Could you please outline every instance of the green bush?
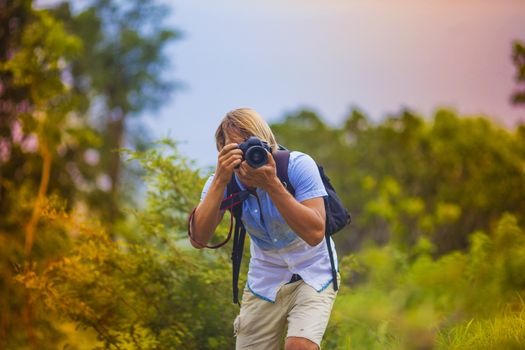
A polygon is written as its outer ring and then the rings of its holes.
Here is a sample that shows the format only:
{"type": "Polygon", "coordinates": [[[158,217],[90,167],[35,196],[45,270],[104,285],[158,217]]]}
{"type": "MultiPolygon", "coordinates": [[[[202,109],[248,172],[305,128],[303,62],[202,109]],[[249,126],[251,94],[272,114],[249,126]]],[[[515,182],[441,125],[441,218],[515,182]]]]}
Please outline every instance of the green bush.
{"type": "Polygon", "coordinates": [[[127,227],[121,227],[120,239],[113,239],[101,228],[90,222],[84,223],[76,217],[52,209],[48,209],[44,218],[77,237],[70,252],[47,266],[43,273],[27,270],[17,278],[32,292],[33,297],[44,301],[48,309],[83,328],[96,332],[100,349],[232,349],[234,340],[232,322],[239,308],[231,303],[230,267],[227,250],[211,251],[188,248],[185,228],[187,213],[196,202],[203,180],[187,161],[174,152],[167,152],[175,149],[173,144],[164,142],[168,149],[152,149],[142,153],[129,152],[130,159],[138,160],[146,171],[147,205],[144,209],[132,212],[127,227]]]}
{"type": "Polygon", "coordinates": [[[343,285],[335,304],[332,319],[326,334],[324,346],[328,349],[484,349],[513,349],[524,348],[525,315],[523,272],[525,268],[525,234],[512,215],[504,215],[490,235],[480,232],[472,234],[470,248],[468,252],[453,252],[435,259],[429,254],[430,248],[427,242],[420,242],[418,246],[428,247],[411,255],[391,245],[367,247],[355,256],[341,259],[342,272],[354,271],[357,282],[343,285]]]}

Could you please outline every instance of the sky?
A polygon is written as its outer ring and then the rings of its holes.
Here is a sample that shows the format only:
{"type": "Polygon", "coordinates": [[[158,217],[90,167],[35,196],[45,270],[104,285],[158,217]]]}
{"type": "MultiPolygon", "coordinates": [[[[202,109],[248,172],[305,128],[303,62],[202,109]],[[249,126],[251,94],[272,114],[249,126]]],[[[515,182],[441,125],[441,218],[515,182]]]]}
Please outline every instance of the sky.
{"type": "Polygon", "coordinates": [[[182,142],[181,149],[185,155],[203,165],[215,164],[214,131],[222,118],[228,111],[240,107],[253,107],[268,121],[277,121],[287,114],[306,107],[315,110],[329,123],[337,126],[353,106],[360,108],[375,121],[408,107],[429,117],[438,106],[449,107],[464,115],[485,114],[508,126],[525,119],[525,109],[511,106],[509,97],[515,86],[513,80],[515,72],[511,60],[511,42],[518,37],[525,41],[525,1],[521,0],[426,0],[333,0],[329,1],[299,0],[244,1],[240,0],[209,1],[199,0],[185,1],[175,0],[169,2],[172,12],[167,23],[182,32],[183,37],[168,49],[172,67],[165,74],[184,85],[166,101],[160,110],[145,118],[156,137],[169,136],[182,142]]]}
{"type": "Polygon", "coordinates": [[[484,114],[512,128],[519,120],[525,121],[525,108],[511,106],[509,98],[514,88],[514,68],[511,61],[511,41],[519,38],[525,41],[525,0],[252,0],[163,0],[172,10],[166,23],[182,32],[182,37],[166,50],[172,66],[164,73],[165,77],[184,86],[168,98],[158,111],[145,113],[143,120],[156,138],[168,136],[181,142],[181,152],[202,166],[212,166],[217,159],[213,133],[226,112],[239,107],[253,107],[269,122],[280,120],[284,115],[306,108],[312,109],[330,124],[339,125],[352,107],[358,107],[372,119],[378,121],[407,107],[430,118],[437,107],[449,107],[464,115],[484,114]]]}

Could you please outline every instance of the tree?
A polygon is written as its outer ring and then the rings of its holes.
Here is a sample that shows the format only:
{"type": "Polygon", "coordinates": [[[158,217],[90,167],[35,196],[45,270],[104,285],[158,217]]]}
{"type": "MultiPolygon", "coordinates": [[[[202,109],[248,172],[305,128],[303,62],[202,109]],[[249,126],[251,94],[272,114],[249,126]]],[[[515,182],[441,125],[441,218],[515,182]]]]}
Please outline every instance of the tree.
{"type": "Polygon", "coordinates": [[[72,74],[75,88],[91,97],[92,107],[89,112],[94,116],[94,122],[103,135],[103,143],[98,151],[102,166],[108,174],[110,199],[97,202],[98,211],[104,221],[111,226],[121,217],[120,204],[123,195],[129,203],[129,191],[119,191],[123,179],[123,165],[118,150],[126,144],[130,147],[140,148],[147,137],[141,128],[141,134],[126,138],[129,131],[129,118],[136,117],[147,110],[154,110],[160,106],[165,97],[175,86],[174,82],[167,81],[162,73],[167,64],[167,58],[164,51],[167,44],[179,37],[178,32],[164,25],[163,20],[169,13],[168,9],[151,0],[137,0],[122,2],[111,0],[92,0],[79,13],[74,13],[67,2],[61,4],[54,11],[67,25],[69,31],[83,39],[84,53],[72,62],[72,74]]]}
{"type": "MultiPolygon", "coordinates": [[[[151,3],[95,1],[75,18],[82,30],[75,33],[71,30],[73,19],[67,21],[58,19],[61,10],[46,9],[34,10],[30,0],[0,2],[0,257],[1,312],[0,325],[0,348],[20,348],[29,346],[40,349],[55,349],[61,341],[60,322],[42,309],[40,303],[29,298],[21,286],[13,282],[13,277],[19,269],[32,268],[36,273],[69,250],[73,233],[51,223],[43,217],[52,202],[66,213],[79,209],[90,215],[110,212],[103,206],[109,203],[114,212],[120,211],[119,203],[112,201],[116,196],[115,192],[108,198],[107,181],[99,181],[110,172],[111,157],[116,155],[109,150],[121,147],[121,142],[110,144],[114,140],[121,140],[125,127],[124,116],[112,120],[116,112],[124,110],[127,115],[134,115],[155,104],[162,93],[168,91],[170,86],[158,77],[165,61],[162,51],[163,45],[174,37],[174,33],[161,28],[157,15],[167,12],[151,3]],[[97,101],[102,101],[107,118],[91,119],[97,101]],[[105,130],[105,125],[110,125],[112,131],[105,130]]],[[[119,162],[114,173],[117,179],[121,178],[119,162]]]]}
{"type": "Polygon", "coordinates": [[[82,119],[73,118],[72,114],[83,101],[83,97],[75,93],[62,78],[68,68],[68,61],[80,52],[81,46],[79,39],[66,33],[61,23],[44,10],[33,10],[30,1],[2,2],[2,30],[0,36],[0,105],[0,168],[0,243],[2,260],[0,266],[1,294],[0,347],[15,348],[30,344],[33,348],[46,349],[54,348],[58,333],[47,315],[42,313],[21,288],[12,281],[18,267],[45,262],[56,257],[68,244],[68,239],[64,232],[52,230],[44,225],[41,220],[43,209],[52,198],[59,198],[66,208],[71,208],[80,189],[76,182],[84,180],[83,174],[73,171],[77,168],[67,165],[82,158],[84,150],[96,143],[96,135],[82,119]],[[42,331],[36,332],[35,327],[42,331]]]}
{"type": "Polygon", "coordinates": [[[403,111],[398,115],[392,115],[377,123],[372,123],[359,111],[353,109],[341,128],[328,127],[314,112],[302,111],[288,117],[281,123],[272,125],[278,140],[291,149],[310,153],[325,169],[355,219],[348,229],[334,237],[343,252],[358,249],[362,241],[369,238],[381,244],[393,239],[399,246],[412,247],[422,235],[429,238],[436,244],[438,254],[467,247],[469,234],[480,229],[489,230],[506,211],[515,215],[520,223],[524,220],[525,204],[525,179],[520,168],[525,156],[522,129],[513,132],[505,129],[482,117],[461,117],[452,111],[440,110],[428,121],[410,111],[403,111]]]}
{"type": "Polygon", "coordinates": [[[516,73],[515,80],[518,86],[516,90],[512,96],[512,102],[517,105],[525,104],[525,46],[523,42],[516,40],[513,44],[513,51],[512,58],[516,68],[516,73]]]}
{"type": "Polygon", "coordinates": [[[52,208],[48,212],[47,220],[67,231],[80,230],[79,235],[71,252],[64,257],[53,262],[42,272],[27,270],[17,278],[32,292],[33,297],[45,302],[48,310],[53,311],[74,322],[80,327],[94,330],[100,343],[95,349],[231,349],[234,345],[232,321],[239,307],[231,303],[230,294],[231,283],[229,253],[224,249],[216,251],[193,249],[189,244],[186,231],[188,212],[198,201],[199,191],[195,190],[204,186],[204,180],[188,161],[180,156],[171,142],[164,142],[164,149],[150,149],[144,152],[129,152],[130,160],[139,161],[146,174],[144,179],[148,189],[145,208],[134,211],[132,217],[135,234],[132,240],[116,241],[102,228],[52,208]]]}

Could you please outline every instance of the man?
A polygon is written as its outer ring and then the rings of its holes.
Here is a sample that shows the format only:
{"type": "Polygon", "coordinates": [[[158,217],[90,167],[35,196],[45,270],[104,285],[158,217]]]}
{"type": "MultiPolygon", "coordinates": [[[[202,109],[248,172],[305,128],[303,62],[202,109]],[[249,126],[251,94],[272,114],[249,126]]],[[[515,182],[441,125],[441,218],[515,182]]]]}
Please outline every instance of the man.
{"type": "MultiPolygon", "coordinates": [[[[215,134],[217,148],[219,152],[216,170],[206,183],[192,221],[191,244],[198,248],[204,247],[213,235],[224,214],[219,206],[226,195],[226,187],[233,175],[240,189],[248,189],[252,193],[242,204],[242,220],[251,239],[250,251],[251,255],[247,283],[244,289],[240,313],[234,321],[234,332],[237,338],[236,349],[279,349],[284,331],[287,327],[285,350],[318,350],[320,346],[337,292],[331,287],[332,279],[331,267],[325,236],[325,210],[323,197],[327,195],[316,164],[310,156],[300,152],[291,152],[288,167],[288,177],[296,192],[292,196],[276,175],[276,166],[272,155],[268,152],[268,163],[256,169],[252,168],[243,158],[243,152],[238,146],[251,136],[255,136],[268,144],[274,152],[279,147],[270,128],[258,113],[251,109],[243,108],[230,111],[222,121],[215,134]]],[[[333,241],[329,237],[333,252],[335,248],[333,241]]],[[[337,257],[334,253],[335,266],[337,266],[337,257]]]]}

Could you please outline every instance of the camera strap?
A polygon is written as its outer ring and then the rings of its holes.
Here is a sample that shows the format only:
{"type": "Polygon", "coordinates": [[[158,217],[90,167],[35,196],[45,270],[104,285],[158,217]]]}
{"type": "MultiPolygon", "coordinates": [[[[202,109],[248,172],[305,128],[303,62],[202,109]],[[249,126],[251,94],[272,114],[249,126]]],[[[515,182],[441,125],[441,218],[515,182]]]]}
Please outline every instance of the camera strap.
{"type": "Polygon", "coordinates": [[[224,210],[232,208],[238,204],[242,203],[242,202],[248,198],[249,194],[250,194],[248,190],[242,190],[244,191],[239,191],[230,195],[223,200],[222,201],[220,207],[221,210],[224,210]]]}
{"type": "MultiPolygon", "coordinates": [[[[230,195],[221,202],[220,210],[230,210],[230,226],[228,235],[226,239],[222,242],[215,245],[209,245],[201,243],[194,239],[191,231],[193,219],[195,214],[196,208],[194,208],[189,216],[188,221],[188,227],[187,229],[189,238],[197,245],[202,248],[217,249],[223,246],[230,240],[232,233],[232,229],[234,225],[234,217],[236,218],[235,222],[240,220],[240,215],[238,219],[237,218],[232,210],[239,204],[243,202],[249,196],[249,192],[247,190],[234,193],[230,195]]],[[[242,215],[242,206],[240,206],[241,210],[242,215]]]]}
{"type": "Polygon", "coordinates": [[[196,208],[193,209],[188,219],[188,236],[195,244],[202,248],[216,249],[225,245],[230,240],[233,231],[233,245],[231,257],[232,263],[232,278],[233,302],[240,305],[239,300],[239,293],[238,284],[246,234],[246,230],[242,222],[242,203],[247,199],[250,194],[249,190],[240,190],[233,174],[231,180],[227,186],[227,197],[221,203],[220,210],[230,210],[230,226],[227,238],[221,243],[214,245],[209,245],[198,242],[193,237],[191,230],[193,220],[196,208]]]}

